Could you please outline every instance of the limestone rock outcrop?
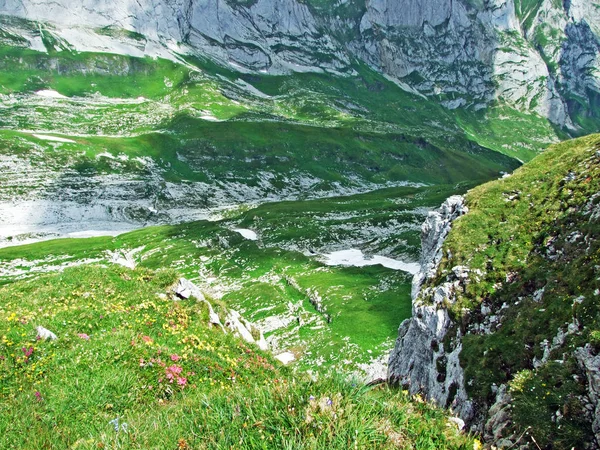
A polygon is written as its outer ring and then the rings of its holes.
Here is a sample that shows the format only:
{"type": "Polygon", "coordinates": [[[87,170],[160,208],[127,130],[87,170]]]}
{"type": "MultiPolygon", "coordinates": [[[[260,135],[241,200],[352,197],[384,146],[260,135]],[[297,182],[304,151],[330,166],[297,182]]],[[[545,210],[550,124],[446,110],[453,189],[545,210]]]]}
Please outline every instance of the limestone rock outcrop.
{"type": "Polygon", "coordinates": [[[177,58],[177,53],[189,53],[207,57],[241,71],[267,72],[272,74],[311,71],[326,71],[338,74],[354,73],[352,61],[358,59],[378,70],[406,89],[434,99],[450,109],[462,107],[478,110],[498,100],[524,111],[534,111],[560,126],[573,127],[572,116],[597,116],[596,107],[600,98],[600,0],[575,0],[559,3],[547,0],[536,6],[516,8],[514,0],[490,0],[483,2],[460,0],[394,0],[342,1],[325,7],[298,0],[257,0],[241,2],[222,0],[121,0],[117,2],[82,0],[78,1],[0,0],[0,13],[49,23],[50,31],[79,51],[89,50],[115,52],[136,50],[141,54],[177,58]],[[108,27],[122,28],[142,34],[143,40],[112,45],[108,36],[97,31],[108,27]]]}
{"type": "Polygon", "coordinates": [[[233,334],[237,335],[247,342],[256,344],[261,350],[265,351],[269,350],[269,346],[266,341],[263,334],[251,323],[242,317],[240,313],[233,309],[229,309],[223,312],[226,317],[222,323],[218,313],[214,309],[211,303],[205,297],[200,288],[190,281],[185,278],[180,278],[173,291],[176,296],[182,299],[186,299],[193,298],[206,304],[209,312],[209,320],[210,324],[220,327],[223,332],[231,331],[233,334]],[[256,339],[251,331],[256,330],[260,336],[256,339]]]}
{"type": "Polygon", "coordinates": [[[588,343],[585,347],[576,349],[575,354],[576,358],[579,364],[586,376],[588,384],[588,395],[591,406],[593,419],[592,428],[596,438],[596,442],[600,445],[600,355],[596,354],[592,351],[591,347],[588,343]]]}
{"type": "MultiPolygon", "coordinates": [[[[454,196],[446,200],[439,210],[430,213],[422,227],[422,249],[421,270],[413,278],[413,300],[412,317],[401,324],[396,343],[389,360],[388,379],[393,384],[398,384],[408,388],[411,393],[422,393],[431,400],[444,407],[451,407],[465,422],[473,417],[472,404],[467,395],[464,384],[464,375],[458,358],[462,348],[460,331],[451,339],[446,339],[451,329],[455,327],[443,302],[453,298],[454,284],[447,283],[437,287],[431,292],[433,301],[420,290],[424,281],[434,276],[442,256],[442,245],[452,226],[452,221],[467,211],[462,197],[454,196]]],[[[455,284],[461,283],[459,275],[455,284]]]]}

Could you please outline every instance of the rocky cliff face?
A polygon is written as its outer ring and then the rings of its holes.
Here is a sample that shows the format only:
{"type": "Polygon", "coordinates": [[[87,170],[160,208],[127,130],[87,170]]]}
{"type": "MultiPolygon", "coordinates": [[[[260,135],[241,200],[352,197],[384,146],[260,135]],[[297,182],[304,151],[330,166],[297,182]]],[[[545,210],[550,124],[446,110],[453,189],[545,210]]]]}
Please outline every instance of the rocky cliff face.
{"type": "Polygon", "coordinates": [[[165,0],[102,2],[86,0],[74,4],[68,1],[48,2],[35,2],[16,0],[0,1],[0,12],[6,14],[55,24],[58,35],[77,46],[85,45],[81,27],[93,28],[116,27],[134,31],[169,48],[210,57],[222,63],[231,63],[241,70],[268,70],[273,73],[325,69],[333,70],[346,68],[349,64],[348,56],[342,53],[329,36],[318,29],[317,19],[306,5],[295,0],[263,0],[244,2],[233,2],[222,0],[197,1],[189,0],[165,0]]]}
{"type": "MultiPolygon", "coordinates": [[[[583,118],[598,117],[600,62],[599,58],[600,4],[597,0],[575,0],[558,4],[550,0],[524,4],[510,0],[370,0],[366,1],[346,0],[324,7],[296,0],[253,0],[236,2],[224,0],[160,0],[105,2],[83,0],[76,3],[60,0],[52,2],[25,0],[1,0],[0,13],[56,24],[55,33],[78,49],[99,49],[87,28],[118,27],[138,32],[146,36],[145,50],[163,48],[162,55],[173,51],[199,54],[246,71],[265,71],[271,73],[285,73],[303,71],[327,71],[335,73],[351,73],[353,61],[362,60],[393,79],[403,88],[442,102],[449,110],[461,107],[480,109],[497,100],[527,111],[534,111],[561,126],[571,127],[583,118]]],[[[118,51],[120,45],[115,45],[110,51],[118,51]]]]}
{"type": "Polygon", "coordinates": [[[430,212],[422,227],[422,253],[420,270],[413,278],[413,299],[412,318],[404,321],[400,327],[395,347],[390,355],[388,377],[391,383],[403,385],[412,393],[423,393],[430,399],[444,407],[451,407],[462,419],[469,420],[473,417],[472,404],[465,391],[464,376],[459,359],[462,348],[460,332],[451,342],[445,342],[450,329],[456,327],[443,303],[453,298],[453,290],[459,285],[462,274],[462,268],[457,268],[457,280],[421,291],[423,283],[432,279],[435,275],[442,256],[442,245],[451,228],[453,220],[467,212],[463,197],[454,196],[447,199],[437,211],[430,212]],[[433,303],[426,302],[427,294],[433,294],[433,303]]]}

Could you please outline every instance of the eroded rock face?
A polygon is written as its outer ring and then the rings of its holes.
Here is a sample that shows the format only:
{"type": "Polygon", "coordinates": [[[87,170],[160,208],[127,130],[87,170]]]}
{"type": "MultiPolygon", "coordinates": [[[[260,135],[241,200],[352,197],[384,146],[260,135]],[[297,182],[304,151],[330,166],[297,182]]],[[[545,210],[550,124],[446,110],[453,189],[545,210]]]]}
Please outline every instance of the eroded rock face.
{"type": "MultiPolygon", "coordinates": [[[[390,356],[388,378],[391,383],[406,386],[411,393],[422,392],[431,400],[444,407],[449,407],[465,421],[469,421],[473,415],[473,406],[467,395],[464,385],[464,376],[459,360],[459,355],[462,349],[460,330],[450,339],[449,334],[455,327],[443,302],[453,298],[454,285],[448,283],[434,288],[434,292],[427,292],[432,295],[433,302],[420,290],[424,281],[434,276],[442,256],[442,245],[451,228],[452,221],[468,211],[461,196],[452,196],[438,210],[430,213],[422,227],[422,250],[421,271],[413,278],[413,301],[412,318],[406,320],[401,324],[395,347],[390,356]]],[[[458,272],[456,284],[461,282],[460,269],[458,272]]]]}
{"type": "Polygon", "coordinates": [[[84,0],[75,3],[64,0],[48,2],[13,0],[2,0],[0,4],[2,13],[56,24],[59,35],[66,39],[83,40],[82,36],[76,32],[65,32],[64,27],[76,29],[82,26],[93,28],[113,26],[130,30],[143,34],[148,39],[171,45],[184,44],[189,52],[205,55],[223,63],[233,63],[241,70],[268,70],[273,73],[311,70],[315,71],[343,69],[349,65],[348,56],[340,52],[330,37],[318,30],[317,19],[311,12],[306,4],[293,0],[259,0],[240,4],[223,0],[196,1],[192,0],[121,0],[117,2],[84,0]]]}
{"type": "Polygon", "coordinates": [[[419,293],[420,288],[425,281],[434,277],[442,257],[442,245],[450,231],[452,222],[458,217],[467,213],[468,209],[464,203],[464,198],[460,196],[451,196],[445,201],[437,211],[433,211],[429,213],[421,228],[422,249],[420,261],[420,271],[414,276],[412,284],[412,298],[416,299],[419,293]]]}
{"type": "Polygon", "coordinates": [[[370,29],[375,26],[388,27],[421,27],[426,23],[433,27],[435,27],[442,24],[451,17],[453,4],[452,0],[427,1],[417,0],[369,0],[367,3],[367,8],[366,12],[362,18],[361,25],[362,30],[370,29]]]}
{"type": "Polygon", "coordinates": [[[95,29],[112,26],[139,32],[152,42],[142,43],[142,51],[167,55],[171,49],[203,55],[243,71],[265,71],[271,73],[326,71],[342,74],[353,73],[351,61],[358,58],[390,77],[409,90],[438,99],[449,109],[463,107],[480,109],[496,99],[508,102],[519,109],[536,112],[561,126],[573,127],[570,114],[592,113],[600,95],[600,37],[600,0],[574,0],[558,4],[550,0],[519,18],[513,0],[490,0],[483,2],[460,0],[369,0],[365,3],[350,0],[315,10],[309,2],[294,0],[257,0],[241,2],[222,0],[121,0],[117,2],[84,0],[77,1],[0,0],[0,13],[55,23],[57,34],[80,50],[93,46],[94,37],[82,32],[81,26],[95,29]]]}
{"type": "Polygon", "coordinates": [[[586,376],[588,384],[588,395],[590,403],[593,409],[593,416],[592,429],[595,435],[597,445],[600,445],[600,355],[595,355],[589,343],[584,348],[578,348],[575,352],[576,359],[586,376]]]}
{"type": "Polygon", "coordinates": [[[506,448],[513,445],[513,443],[518,437],[514,436],[510,436],[510,438],[504,437],[504,433],[512,422],[511,405],[512,399],[506,385],[502,385],[497,389],[495,402],[490,408],[488,414],[488,419],[485,424],[484,433],[485,441],[496,442],[504,441],[505,445],[496,445],[500,448],[506,448]]]}

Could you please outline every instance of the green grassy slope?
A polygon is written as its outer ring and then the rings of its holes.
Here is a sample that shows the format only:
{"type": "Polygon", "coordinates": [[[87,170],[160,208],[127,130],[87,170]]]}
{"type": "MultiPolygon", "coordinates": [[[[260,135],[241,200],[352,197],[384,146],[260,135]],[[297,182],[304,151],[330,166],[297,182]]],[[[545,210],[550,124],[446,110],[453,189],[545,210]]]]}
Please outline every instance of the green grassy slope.
{"type": "Polygon", "coordinates": [[[466,195],[470,213],[457,220],[445,244],[445,253],[453,256],[442,261],[438,282],[450,274],[452,266],[465,265],[471,269],[464,291],[458,293],[457,302],[450,307],[464,331],[486,319],[480,308],[482,304],[498,314],[501,325],[492,326],[490,334],[471,332],[464,337],[461,358],[470,394],[481,404],[490,406],[494,399],[492,384],[508,383],[513,400],[513,428],[520,432],[528,427],[540,446],[558,448],[579,447],[593,439],[589,414],[579,396],[585,392],[586,380],[574,357],[574,349],[590,344],[596,354],[600,349],[600,193],[600,135],[593,135],[554,146],[507,178],[476,187],[466,195]],[[537,368],[535,363],[542,360],[547,343],[551,347],[546,361],[537,368]]]}
{"type": "Polygon", "coordinates": [[[177,301],[164,295],[175,278],[173,271],[132,270],[117,267],[85,266],[0,288],[0,447],[5,448],[37,449],[42,448],[176,448],[180,449],[271,448],[418,448],[473,448],[473,441],[450,425],[444,412],[421,402],[411,402],[407,395],[382,388],[371,389],[338,380],[310,381],[283,368],[267,354],[207,325],[208,310],[194,299],[177,301]],[[59,335],[56,341],[36,340],[36,325],[42,325],[59,335]]]}
{"type": "MultiPolygon", "coordinates": [[[[441,184],[464,182],[481,182],[497,177],[500,172],[510,172],[555,137],[552,130],[532,116],[510,120],[510,125],[483,132],[488,119],[506,125],[506,121],[491,117],[479,120],[467,113],[460,120],[436,104],[409,94],[367,67],[359,66],[355,77],[330,77],[318,74],[296,74],[288,76],[243,75],[205,61],[194,60],[195,68],[159,59],[63,51],[47,54],[6,46],[0,64],[0,74],[6,74],[0,88],[0,155],[9,169],[0,174],[0,199],[28,199],[87,198],[91,185],[110,185],[117,180],[143,182],[136,194],[159,210],[180,207],[166,183],[175,183],[175,188],[196,190],[195,182],[218,186],[227,183],[260,188],[262,195],[277,198],[286,187],[293,195],[314,197],[347,188],[361,191],[406,182],[441,184]],[[523,146],[519,133],[507,130],[530,128],[539,125],[541,138],[528,139],[523,146]],[[41,89],[53,89],[68,98],[52,99],[34,94],[41,89]],[[31,136],[35,133],[65,138],[73,142],[54,142],[31,136]],[[19,177],[25,167],[34,172],[36,181],[19,177]],[[302,180],[310,180],[303,188],[302,180]]],[[[191,208],[215,207],[202,187],[191,200],[191,208]]],[[[134,211],[135,218],[146,220],[149,211],[134,211]]]]}
{"type": "Polygon", "coordinates": [[[525,30],[529,29],[537,13],[543,2],[542,0],[515,0],[515,11],[521,23],[522,28],[525,30]]]}

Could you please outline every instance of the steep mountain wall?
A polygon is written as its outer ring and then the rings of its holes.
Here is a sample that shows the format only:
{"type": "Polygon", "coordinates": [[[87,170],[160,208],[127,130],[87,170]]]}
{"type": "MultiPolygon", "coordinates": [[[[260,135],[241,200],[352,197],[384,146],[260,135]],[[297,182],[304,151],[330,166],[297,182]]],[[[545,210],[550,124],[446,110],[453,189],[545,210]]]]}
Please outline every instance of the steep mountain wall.
{"type": "Polygon", "coordinates": [[[482,109],[495,100],[506,102],[522,110],[536,112],[561,126],[588,126],[599,117],[599,58],[600,2],[596,0],[576,0],[558,3],[552,0],[528,2],[509,0],[366,0],[347,0],[324,7],[296,0],[252,0],[241,2],[222,0],[148,0],[144,1],[122,0],[117,2],[1,0],[0,13],[56,24],[56,34],[80,48],[94,40],[79,27],[101,28],[111,26],[135,31],[172,49],[204,55],[223,63],[229,63],[243,71],[264,71],[275,73],[323,70],[336,73],[352,73],[352,63],[358,59],[367,63],[398,82],[404,88],[438,100],[451,109],[462,107],[482,109]]]}
{"type": "Polygon", "coordinates": [[[460,199],[450,198],[439,211],[430,215],[423,227],[423,259],[421,272],[415,277],[413,297],[413,317],[401,324],[395,348],[390,357],[389,379],[454,410],[469,426],[499,448],[600,448],[600,380],[598,368],[600,351],[600,134],[554,146],[510,176],[478,187],[468,193],[465,200],[470,212],[463,214],[465,207],[460,199]]]}

